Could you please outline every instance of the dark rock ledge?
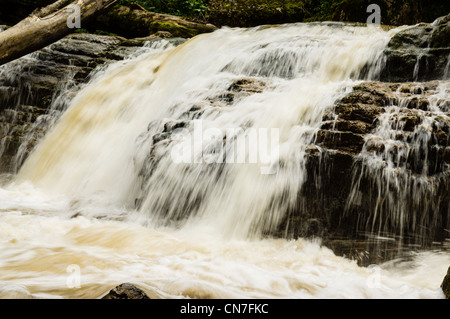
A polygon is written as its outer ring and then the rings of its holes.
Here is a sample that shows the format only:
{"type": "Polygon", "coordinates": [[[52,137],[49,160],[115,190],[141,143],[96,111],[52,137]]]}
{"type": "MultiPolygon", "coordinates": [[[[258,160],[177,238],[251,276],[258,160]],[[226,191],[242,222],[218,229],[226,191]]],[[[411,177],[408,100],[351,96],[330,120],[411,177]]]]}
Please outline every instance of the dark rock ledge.
{"type": "Polygon", "coordinates": [[[441,287],[447,299],[450,299],[450,266],[447,273],[447,274],[444,279],[442,284],[441,287]]]}
{"type": "Polygon", "coordinates": [[[146,293],[142,290],[134,285],[129,283],[124,283],[112,289],[104,296],[100,299],[105,299],[105,300],[109,299],[116,300],[120,299],[125,300],[123,299],[130,300],[145,300],[150,299],[146,293]]]}
{"type": "Polygon", "coordinates": [[[449,61],[450,53],[450,14],[436,20],[432,23],[422,23],[408,28],[398,33],[391,39],[385,52],[386,56],[386,64],[381,74],[381,81],[403,82],[412,81],[427,81],[446,78],[450,79],[449,61]]]}

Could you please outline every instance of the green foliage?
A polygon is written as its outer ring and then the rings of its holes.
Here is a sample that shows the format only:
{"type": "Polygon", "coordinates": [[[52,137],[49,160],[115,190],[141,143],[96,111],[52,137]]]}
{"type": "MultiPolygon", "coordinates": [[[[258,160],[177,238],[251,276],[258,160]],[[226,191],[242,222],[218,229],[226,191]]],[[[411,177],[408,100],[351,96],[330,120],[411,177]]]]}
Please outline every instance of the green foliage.
{"type": "Polygon", "coordinates": [[[146,9],[153,12],[163,13],[181,16],[185,17],[200,18],[204,17],[207,7],[209,0],[120,0],[118,4],[129,4],[134,2],[146,9]]]}
{"type": "Polygon", "coordinates": [[[312,20],[316,20],[321,21],[325,20],[329,17],[331,6],[332,8],[333,3],[337,2],[338,1],[328,0],[320,0],[314,8],[312,9],[313,13],[312,20]]]}
{"type": "Polygon", "coordinates": [[[210,0],[207,15],[208,21],[217,25],[240,26],[253,26],[265,24],[275,24],[293,22],[298,22],[303,20],[306,13],[304,4],[306,2],[302,0],[210,0]]]}
{"type": "Polygon", "coordinates": [[[90,32],[86,29],[82,28],[78,28],[74,30],[74,33],[88,33],[90,32]]]}

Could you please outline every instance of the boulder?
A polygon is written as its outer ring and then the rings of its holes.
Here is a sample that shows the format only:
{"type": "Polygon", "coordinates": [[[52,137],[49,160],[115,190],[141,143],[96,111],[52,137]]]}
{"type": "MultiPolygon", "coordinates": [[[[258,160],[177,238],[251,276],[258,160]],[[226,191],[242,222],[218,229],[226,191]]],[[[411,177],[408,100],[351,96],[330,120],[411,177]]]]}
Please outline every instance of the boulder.
{"type": "Polygon", "coordinates": [[[440,84],[436,81],[421,83],[399,83],[365,82],[354,87],[353,91],[338,101],[324,117],[324,121],[316,136],[314,143],[307,148],[307,179],[302,189],[297,205],[286,213],[286,217],[279,227],[279,236],[286,234],[290,237],[311,237],[311,233],[321,234],[324,243],[341,255],[360,257],[360,252],[372,252],[359,261],[369,263],[378,262],[384,258],[393,258],[400,242],[430,247],[432,241],[441,242],[446,238],[445,229],[449,226],[448,211],[450,180],[449,141],[450,115],[446,106],[449,101],[440,101],[438,105],[444,113],[433,112],[424,101],[429,102],[440,84]],[[390,139],[375,132],[381,124],[380,120],[393,105],[398,107],[397,111],[389,115],[388,122],[393,129],[390,139]],[[371,230],[379,221],[373,212],[383,212],[383,233],[387,236],[381,252],[379,241],[366,239],[378,236],[371,230]],[[393,215],[407,213],[403,226],[396,224],[393,215]],[[388,165],[397,168],[395,177],[383,171],[388,165]],[[420,134],[425,133],[428,138],[425,144],[418,144],[420,134]],[[404,206],[396,205],[396,196],[403,196],[404,206]],[[378,160],[378,166],[370,167],[372,158],[378,160]],[[380,211],[379,204],[381,199],[386,206],[380,211]],[[397,183],[403,185],[404,189],[397,190],[397,183]],[[425,125],[432,117],[431,126],[425,125]],[[427,186],[423,184],[423,178],[427,179],[427,186]]]}
{"type": "Polygon", "coordinates": [[[441,287],[447,299],[450,299],[450,266],[447,273],[447,274],[444,279],[441,285],[441,287]]]}
{"type": "Polygon", "coordinates": [[[383,81],[399,82],[416,81],[429,81],[431,80],[449,78],[450,74],[449,70],[450,66],[449,60],[450,54],[450,14],[436,20],[436,21],[430,24],[423,23],[410,27],[398,33],[391,39],[385,52],[386,58],[386,63],[380,78],[383,81]]]}
{"type": "MultiPolygon", "coordinates": [[[[0,67],[0,173],[13,172],[17,170],[37,143],[43,136],[52,123],[66,108],[71,100],[90,78],[96,68],[105,64],[124,59],[137,50],[143,45],[144,41],[133,41],[117,36],[110,36],[80,33],[74,33],[43,49],[0,67]]],[[[146,41],[152,40],[146,37],[146,41]]]]}
{"type": "Polygon", "coordinates": [[[328,7],[324,8],[322,18],[326,20],[366,23],[368,17],[371,13],[367,13],[367,7],[371,4],[375,3],[380,6],[381,23],[385,25],[391,25],[395,26],[406,25],[412,25],[423,22],[431,23],[438,17],[448,13],[450,9],[449,5],[439,0],[430,0],[426,1],[420,0],[416,1],[402,0],[379,0],[375,2],[370,0],[341,0],[339,1],[330,1],[328,7]]]}
{"type": "Polygon", "coordinates": [[[116,5],[106,13],[98,17],[95,22],[88,26],[88,29],[93,30],[97,29],[123,36],[128,38],[145,37],[160,32],[168,32],[174,37],[190,38],[203,33],[214,32],[217,28],[213,24],[199,23],[195,22],[176,16],[151,12],[144,10],[139,7],[116,5]]]}
{"type": "Polygon", "coordinates": [[[113,299],[115,300],[120,299],[137,300],[141,300],[150,299],[146,294],[144,291],[130,283],[124,283],[110,290],[102,299],[113,299]]]}

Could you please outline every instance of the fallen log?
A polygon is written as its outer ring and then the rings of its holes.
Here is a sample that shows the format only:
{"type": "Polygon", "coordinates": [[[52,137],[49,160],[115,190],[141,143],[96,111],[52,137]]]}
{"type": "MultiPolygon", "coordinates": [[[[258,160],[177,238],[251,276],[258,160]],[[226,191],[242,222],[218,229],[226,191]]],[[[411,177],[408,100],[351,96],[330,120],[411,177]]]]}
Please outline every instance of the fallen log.
{"type": "Polygon", "coordinates": [[[80,24],[84,24],[117,2],[117,0],[59,0],[43,8],[36,10],[26,18],[10,28],[0,33],[0,65],[4,64],[45,47],[73,32],[75,27],[80,27],[80,24]]]}
{"type": "Polygon", "coordinates": [[[136,4],[131,4],[127,6],[123,5],[117,5],[112,8],[107,13],[97,16],[95,20],[90,24],[92,29],[97,29],[113,33],[127,38],[146,37],[161,31],[168,32],[175,37],[190,38],[200,34],[212,32],[218,28],[211,24],[192,21],[178,16],[158,13],[148,11],[136,4]]]}

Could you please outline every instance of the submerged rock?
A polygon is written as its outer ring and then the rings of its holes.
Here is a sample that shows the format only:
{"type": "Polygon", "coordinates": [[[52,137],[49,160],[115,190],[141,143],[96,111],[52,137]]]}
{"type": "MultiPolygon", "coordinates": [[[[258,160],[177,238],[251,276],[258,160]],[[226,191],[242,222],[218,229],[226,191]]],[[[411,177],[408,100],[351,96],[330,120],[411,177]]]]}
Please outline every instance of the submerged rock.
{"type": "Polygon", "coordinates": [[[104,299],[120,299],[137,300],[150,299],[146,294],[146,293],[132,284],[128,283],[124,283],[110,290],[108,294],[101,298],[104,299]]]}
{"type": "Polygon", "coordinates": [[[347,251],[350,247],[363,252],[377,250],[372,256],[364,255],[366,259],[383,256],[390,257],[393,252],[398,252],[398,243],[415,244],[425,247],[432,245],[432,241],[443,242],[450,222],[448,216],[450,197],[450,163],[448,155],[450,136],[450,114],[447,107],[450,100],[438,95],[438,90],[448,90],[448,86],[434,81],[422,83],[396,83],[366,82],[354,87],[353,91],[337,102],[332,111],[324,115],[324,121],[313,144],[307,150],[307,180],[302,189],[297,206],[287,213],[284,221],[280,226],[279,233],[294,237],[310,237],[309,221],[314,220],[316,225],[320,223],[320,232],[325,243],[345,255],[360,255],[347,251]],[[342,244],[344,238],[355,244],[342,244]],[[380,245],[380,238],[384,238],[384,243],[380,245]],[[428,103],[415,103],[422,100],[428,103]],[[382,245],[383,251],[378,250],[382,245]]]}

